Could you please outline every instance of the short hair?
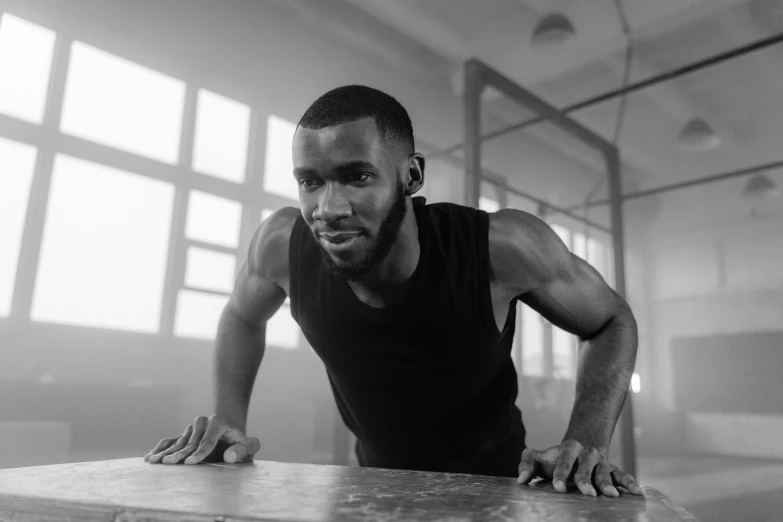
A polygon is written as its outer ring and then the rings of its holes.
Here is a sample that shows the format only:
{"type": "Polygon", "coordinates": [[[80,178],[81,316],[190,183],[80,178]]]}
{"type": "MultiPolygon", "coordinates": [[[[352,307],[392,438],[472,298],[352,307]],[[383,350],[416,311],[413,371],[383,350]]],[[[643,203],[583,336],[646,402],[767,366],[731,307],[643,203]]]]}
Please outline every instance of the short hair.
{"type": "Polygon", "coordinates": [[[349,85],[333,89],[320,97],[308,108],[297,125],[309,129],[320,129],[345,123],[368,117],[373,117],[379,134],[384,139],[390,139],[402,144],[411,154],[415,149],[412,124],[408,113],[402,105],[393,97],[376,89],[360,85],[349,85]]]}

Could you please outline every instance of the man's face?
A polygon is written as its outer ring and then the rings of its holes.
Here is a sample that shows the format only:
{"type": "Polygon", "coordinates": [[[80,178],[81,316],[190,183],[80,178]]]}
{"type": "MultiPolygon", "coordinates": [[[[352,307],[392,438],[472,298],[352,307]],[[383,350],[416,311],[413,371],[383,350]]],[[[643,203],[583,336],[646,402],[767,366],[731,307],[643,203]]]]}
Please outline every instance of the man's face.
{"type": "Polygon", "coordinates": [[[359,120],[321,129],[298,128],[294,138],[293,147],[294,176],[299,184],[299,197],[302,214],[321,249],[325,262],[332,272],[349,280],[358,281],[365,278],[379,267],[388,256],[396,241],[407,210],[405,185],[400,175],[408,160],[395,146],[379,136],[374,119],[364,118],[359,120]]]}

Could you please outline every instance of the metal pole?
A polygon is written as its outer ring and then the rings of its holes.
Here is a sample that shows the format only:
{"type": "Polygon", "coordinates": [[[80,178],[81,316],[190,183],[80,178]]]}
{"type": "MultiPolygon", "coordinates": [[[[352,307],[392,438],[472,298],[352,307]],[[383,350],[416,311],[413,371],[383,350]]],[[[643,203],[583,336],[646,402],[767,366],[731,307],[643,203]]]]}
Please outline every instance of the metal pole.
{"type": "MultiPolygon", "coordinates": [[[[626,299],[625,277],[624,238],[621,191],[621,177],[618,153],[616,149],[605,154],[608,172],[610,201],[610,214],[611,218],[615,275],[615,289],[619,295],[626,299]]],[[[632,394],[626,389],[627,397],[619,419],[620,423],[620,438],[621,468],[635,477],[637,476],[636,455],[636,447],[634,431],[634,420],[632,394]]]]}
{"type": "MultiPolygon", "coordinates": [[[[649,196],[665,192],[677,190],[710,183],[754,174],[758,172],[783,168],[783,160],[782,160],[716,174],[693,180],[677,183],[656,188],[628,194],[621,197],[622,201],[649,196]]],[[[591,207],[609,204],[611,200],[600,200],[591,203],[587,206],[591,207]]],[[[565,210],[570,212],[584,207],[581,205],[569,207],[565,210]]]]}
{"type": "Polygon", "coordinates": [[[465,64],[464,73],[464,114],[465,122],[464,126],[465,164],[465,204],[471,207],[478,208],[480,192],[481,172],[481,92],[484,87],[481,70],[474,63],[469,61],[465,64]]]}
{"type": "MultiPolygon", "coordinates": [[[[629,85],[623,88],[612,90],[561,109],[562,113],[566,114],[598,104],[629,93],[635,92],[720,63],[775,45],[783,41],[783,33],[781,33],[752,43],[672,70],[629,85]]],[[[540,116],[491,132],[478,139],[483,142],[548,120],[549,116],[540,116]]],[[[456,144],[448,148],[430,155],[432,159],[453,154],[462,149],[463,144],[456,144]]]]}

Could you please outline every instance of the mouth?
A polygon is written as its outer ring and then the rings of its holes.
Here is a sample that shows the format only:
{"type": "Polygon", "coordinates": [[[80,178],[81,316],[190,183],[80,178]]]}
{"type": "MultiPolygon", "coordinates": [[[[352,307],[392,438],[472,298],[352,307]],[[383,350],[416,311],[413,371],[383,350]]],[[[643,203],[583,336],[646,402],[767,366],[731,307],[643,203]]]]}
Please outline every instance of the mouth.
{"type": "Polygon", "coordinates": [[[331,252],[340,252],[350,249],[356,242],[361,234],[360,232],[341,232],[343,233],[327,234],[319,234],[319,240],[322,246],[327,250],[331,252]]]}

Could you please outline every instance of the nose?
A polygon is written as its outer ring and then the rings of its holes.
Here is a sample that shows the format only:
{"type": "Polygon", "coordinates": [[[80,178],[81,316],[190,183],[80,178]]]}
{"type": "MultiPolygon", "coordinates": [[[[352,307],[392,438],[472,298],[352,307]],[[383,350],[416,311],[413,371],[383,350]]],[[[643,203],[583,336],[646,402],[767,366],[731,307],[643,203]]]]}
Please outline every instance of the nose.
{"type": "Polygon", "coordinates": [[[318,199],[318,204],[313,213],[314,220],[321,220],[328,223],[336,221],[342,218],[350,217],[352,212],[352,208],[343,187],[339,184],[330,182],[326,184],[318,199]]]}

